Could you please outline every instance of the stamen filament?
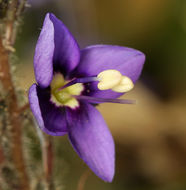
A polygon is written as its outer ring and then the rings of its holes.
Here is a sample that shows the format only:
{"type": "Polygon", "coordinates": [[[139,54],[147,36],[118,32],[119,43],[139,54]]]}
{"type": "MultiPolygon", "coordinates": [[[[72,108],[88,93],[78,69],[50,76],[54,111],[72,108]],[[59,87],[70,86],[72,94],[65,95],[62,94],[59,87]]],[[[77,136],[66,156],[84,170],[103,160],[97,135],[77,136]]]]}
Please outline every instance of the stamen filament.
{"type": "Polygon", "coordinates": [[[65,88],[75,84],[78,83],[85,83],[98,81],[100,80],[96,77],[95,76],[91,77],[77,78],[73,79],[62,87],[57,90],[61,90],[65,88]]]}
{"type": "Polygon", "coordinates": [[[106,102],[111,103],[128,104],[136,104],[136,100],[122,99],[116,99],[104,98],[100,98],[88,96],[79,95],[81,96],[72,96],[80,100],[85,100],[91,103],[101,103],[105,102],[106,104],[106,102]]]}

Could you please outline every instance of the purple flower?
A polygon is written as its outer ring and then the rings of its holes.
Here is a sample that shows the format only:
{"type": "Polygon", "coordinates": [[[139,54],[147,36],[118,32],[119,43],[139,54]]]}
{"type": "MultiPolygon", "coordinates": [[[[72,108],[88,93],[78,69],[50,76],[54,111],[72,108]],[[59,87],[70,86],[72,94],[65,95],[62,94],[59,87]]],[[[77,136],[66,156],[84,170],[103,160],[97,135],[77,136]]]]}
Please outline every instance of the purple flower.
{"type": "Polygon", "coordinates": [[[120,103],[133,103],[129,100],[116,99],[125,92],[131,89],[136,81],[139,77],[145,60],[144,54],[139,51],[130,48],[108,45],[98,45],[90,46],[80,50],[76,41],[63,23],[52,14],[48,13],[45,18],[43,26],[36,46],[34,60],[34,67],[37,84],[33,84],[30,88],[29,93],[29,100],[32,111],[40,128],[49,135],[58,136],[68,134],[70,142],[77,153],[92,170],[98,176],[105,181],[111,182],[114,176],[115,160],[115,152],[113,139],[105,122],[101,115],[95,107],[99,103],[107,102],[120,103]]]}

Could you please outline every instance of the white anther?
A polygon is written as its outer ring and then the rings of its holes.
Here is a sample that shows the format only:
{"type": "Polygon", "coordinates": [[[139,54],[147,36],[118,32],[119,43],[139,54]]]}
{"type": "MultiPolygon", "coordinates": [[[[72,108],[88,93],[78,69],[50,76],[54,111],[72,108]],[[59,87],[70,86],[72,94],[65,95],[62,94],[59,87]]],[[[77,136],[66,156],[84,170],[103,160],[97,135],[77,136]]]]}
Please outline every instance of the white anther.
{"type": "Polygon", "coordinates": [[[122,78],[122,74],[118,71],[116,70],[106,70],[102,72],[100,72],[97,76],[97,77],[100,82],[98,84],[98,89],[103,90],[111,89],[112,88],[119,84],[120,84],[122,78]]]}
{"type": "Polygon", "coordinates": [[[130,91],[134,86],[133,82],[132,81],[129,77],[125,76],[122,76],[122,78],[119,84],[113,87],[112,89],[113,91],[122,93],[130,91]]]}

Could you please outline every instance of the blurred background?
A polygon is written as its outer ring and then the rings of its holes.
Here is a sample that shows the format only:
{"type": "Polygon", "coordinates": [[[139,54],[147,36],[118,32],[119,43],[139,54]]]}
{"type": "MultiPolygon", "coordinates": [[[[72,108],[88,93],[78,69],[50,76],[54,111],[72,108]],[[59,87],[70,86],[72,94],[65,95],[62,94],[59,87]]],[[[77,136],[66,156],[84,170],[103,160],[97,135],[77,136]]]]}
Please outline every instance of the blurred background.
{"type": "MultiPolygon", "coordinates": [[[[77,189],[78,182],[82,175],[87,177],[84,190],[186,190],[186,72],[186,0],[180,0],[82,0],[29,0],[31,7],[25,10],[25,16],[16,43],[16,57],[17,67],[16,74],[19,87],[24,90],[26,97],[30,85],[35,81],[32,65],[35,45],[42,26],[44,17],[47,12],[52,12],[63,21],[76,38],[81,48],[85,47],[92,44],[112,44],[131,47],[140,50],[146,54],[146,63],[141,78],[132,91],[122,98],[137,99],[137,105],[123,105],[103,104],[98,107],[105,119],[113,135],[116,145],[116,174],[113,183],[105,183],[99,179],[91,172],[87,172],[87,167],[80,159],[72,149],[66,137],[54,137],[55,145],[56,160],[54,165],[55,169],[56,183],[60,184],[58,189],[72,190],[77,189]]],[[[38,142],[29,141],[33,136],[28,134],[27,141],[31,148],[36,150],[33,159],[36,159],[35,165],[35,169],[39,170],[37,158],[37,152],[38,142]]],[[[33,126],[29,126],[31,130],[33,126]]]]}

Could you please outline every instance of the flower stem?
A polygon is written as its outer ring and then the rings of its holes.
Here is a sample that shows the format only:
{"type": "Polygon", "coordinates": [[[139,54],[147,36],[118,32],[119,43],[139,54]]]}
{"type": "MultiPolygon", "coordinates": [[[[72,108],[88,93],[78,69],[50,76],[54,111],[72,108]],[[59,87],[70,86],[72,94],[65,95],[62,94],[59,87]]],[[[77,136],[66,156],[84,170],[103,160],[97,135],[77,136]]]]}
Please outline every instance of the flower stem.
{"type": "Polygon", "coordinates": [[[78,182],[78,185],[77,190],[83,190],[87,179],[90,174],[90,172],[91,171],[87,170],[85,171],[84,171],[82,175],[81,174],[80,178],[78,182]]]}
{"type": "Polygon", "coordinates": [[[44,163],[43,161],[44,167],[44,169],[45,181],[47,185],[47,189],[50,190],[52,189],[52,184],[53,186],[52,182],[53,166],[53,151],[52,138],[51,136],[47,136],[46,138],[45,136],[45,144],[43,148],[46,150],[43,150],[44,156],[43,154],[44,163]]]}
{"type": "MultiPolygon", "coordinates": [[[[1,26],[1,31],[5,31],[3,32],[5,33],[0,36],[0,79],[3,89],[3,93],[4,91],[6,95],[6,99],[5,99],[7,107],[8,123],[11,127],[11,139],[10,139],[12,151],[11,150],[12,157],[12,161],[17,172],[18,176],[18,187],[16,188],[23,190],[28,190],[30,189],[28,176],[27,174],[25,161],[23,153],[22,136],[22,122],[19,116],[19,107],[13,82],[11,74],[10,62],[9,61],[10,52],[15,50],[12,46],[13,46],[15,39],[15,32],[17,17],[16,13],[20,4],[18,4],[18,0],[12,0],[7,2],[8,4],[8,8],[6,16],[1,26]],[[3,36],[4,38],[1,37],[3,36]]],[[[8,129],[6,125],[7,131],[8,129]]]]}
{"type": "Polygon", "coordinates": [[[13,34],[16,17],[16,13],[18,5],[18,0],[13,0],[8,3],[8,8],[6,18],[5,33],[5,47],[8,47],[13,45],[13,41],[12,40],[14,36],[13,34]]]}
{"type": "Polygon", "coordinates": [[[14,87],[10,71],[9,60],[9,54],[7,50],[5,48],[2,43],[2,39],[0,37],[0,73],[1,73],[0,77],[3,88],[7,95],[8,95],[7,100],[7,105],[8,119],[11,126],[12,142],[12,157],[14,165],[17,170],[19,174],[19,189],[25,190],[29,190],[30,189],[29,185],[28,176],[26,171],[25,162],[23,154],[22,137],[22,129],[21,131],[22,123],[18,113],[19,109],[17,101],[16,93],[14,87]]]}
{"type": "Polygon", "coordinates": [[[2,147],[0,145],[0,169],[1,167],[2,162],[3,163],[5,158],[4,157],[4,152],[2,147]]]}
{"type": "Polygon", "coordinates": [[[53,148],[52,137],[44,134],[43,133],[36,124],[36,129],[38,137],[40,141],[42,155],[43,171],[43,180],[45,185],[45,189],[48,190],[52,190],[53,188],[52,178],[53,172],[53,159],[54,155],[53,152],[53,148]]]}
{"type": "Polygon", "coordinates": [[[27,102],[26,104],[19,108],[19,112],[20,114],[24,112],[25,111],[30,108],[29,104],[27,102]]]}

